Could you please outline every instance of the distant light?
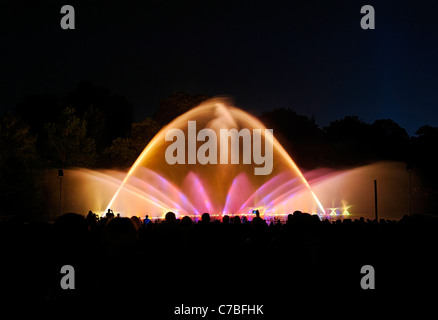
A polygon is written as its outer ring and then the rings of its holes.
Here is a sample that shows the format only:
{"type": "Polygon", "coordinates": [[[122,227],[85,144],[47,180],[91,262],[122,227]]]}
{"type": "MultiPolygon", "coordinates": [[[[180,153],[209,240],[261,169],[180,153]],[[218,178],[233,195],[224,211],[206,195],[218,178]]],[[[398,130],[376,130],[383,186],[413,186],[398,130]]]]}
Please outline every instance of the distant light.
{"type": "Polygon", "coordinates": [[[350,214],[348,210],[351,206],[346,206],[346,208],[345,206],[342,214],[345,216],[349,216],[350,214]]]}

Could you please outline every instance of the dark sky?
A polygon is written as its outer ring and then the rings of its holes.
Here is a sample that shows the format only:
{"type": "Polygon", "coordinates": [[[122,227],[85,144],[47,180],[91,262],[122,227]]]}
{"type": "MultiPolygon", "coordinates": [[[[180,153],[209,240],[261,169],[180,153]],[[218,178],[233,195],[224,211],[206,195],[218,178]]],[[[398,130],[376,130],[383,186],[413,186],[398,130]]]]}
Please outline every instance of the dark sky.
{"type": "Polygon", "coordinates": [[[236,105],[256,114],[277,107],[288,107],[308,116],[314,115],[321,126],[347,115],[357,115],[368,122],[383,118],[391,118],[407,129],[411,135],[423,124],[438,126],[438,37],[437,1],[359,1],[353,0],[337,1],[230,1],[134,1],[101,2],[95,1],[35,1],[27,3],[6,0],[0,3],[0,37],[1,41],[0,66],[1,81],[0,104],[1,111],[10,110],[27,95],[38,93],[62,93],[72,91],[79,81],[91,81],[97,85],[125,95],[134,106],[136,121],[151,114],[159,101],[175,91],[183,91],[194,94],[228,95],[234,98],[236,105]],[[76,12],[76,30],[62,30],[60,26],[60,8],[65,4],[73,5],[76,12]],[[376,13],[376,30],[362,30],[360,26],[360,8],[367,4],[373,5],[376,13]]]}

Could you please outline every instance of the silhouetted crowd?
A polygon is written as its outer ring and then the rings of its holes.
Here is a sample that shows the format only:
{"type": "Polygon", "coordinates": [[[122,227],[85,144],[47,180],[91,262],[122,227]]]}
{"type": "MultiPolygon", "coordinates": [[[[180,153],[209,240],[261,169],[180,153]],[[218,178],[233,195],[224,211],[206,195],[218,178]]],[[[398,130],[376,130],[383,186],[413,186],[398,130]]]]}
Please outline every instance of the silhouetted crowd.
{"type": "Polygon", "coordinates": [[[86,217],[73,213],[63,214],[53,223],[0,223],[0,231],[4,261],[2,274],[8,274],[9,294],[45,301],[100,299],[141,299],[153,303],[180,303],[194,299],[210,303],[219,299],[223,303],[253,299],[250,303],[272,301],[283,303],[295,295],[328,300],[333,290],[348,297],[351,293],[363,294],[360,285],[362,265],[372,265],[376,271],[376,293],[388,290],[418,289],[436,273],[437,218],[417,215],[403,217],[400,221],[383,220],[347,219],[331,221],[297,211],[287,217],[287,222],[275,221],[268,223],[257,214],[249,221],[236,216],[213,220],[206,212],[198,222],[186,216],[178,220],[172,211],[161,221],[135,217],[128,218],[109,215],[100,219],[90,211],[86,217]],[[62,277],[60,270],[63,265],[72,265],[75,270],[75,290],[63,290],[59,284],[62,277]]]}

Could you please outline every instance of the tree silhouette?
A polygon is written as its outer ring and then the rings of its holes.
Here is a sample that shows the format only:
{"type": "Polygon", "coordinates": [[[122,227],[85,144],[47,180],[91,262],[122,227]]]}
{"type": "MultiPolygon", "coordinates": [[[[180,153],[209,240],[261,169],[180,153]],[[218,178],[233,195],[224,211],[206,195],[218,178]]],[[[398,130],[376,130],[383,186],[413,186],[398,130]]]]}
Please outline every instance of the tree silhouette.
{"type": "Polygon", "coordinates": [[[47,142],[52,153],[49,160],[53,167],[70,167],[74,166],[87,167],[93,166],[96,161],[96,152],[94,139],[87,136],[87,123],[85,119],[82,119],[77,116],[74,108],[70,107],[66,107],[56,123],[50,122],[44,125],[47,135],[47,142]]]}
{"type": "Polygon", "coordinates": [[[375,155],[375,160],[389,160],[406,161],[409,150],[409,136],[406,130],[392,120],[390,119],[381,119],[374,122],[371,127],[372,135],[373,152],[375,155]]]}
{"type": "Polygon", "coordinates": [[[192,108],[197,106],[202,102],[210,98],[210,96],[204,95],[192,95],[182,92],[174,92],[167,98],[160,101],[158,108],[153,117],[159,124],[164,125],[168,123],[180,115],[184,113],[192,108]]]}
{"type": "Polygon", "coordinates": [[[436,163],[435,154],[436,146],[438,146],[438,127],[434,127],[426,125],[419,128],[416,133],[416,136],[412,138],[413,145],[411,154],[413,166],[419,170],[429,186],[435,185],[438,178],[438,172],[436,169],[436,163]]]}
{"type": "Polygon", "coordinates": [[[126,138],[119,137],[115,139],[110,147],[106,148],[104,154],[109,158],[107,162],[108,165],[126,168],[132,165],[151,139],[157,134],[161,127],[158,122],[151,118],[147,118],[140,122],[134,122],[131,127],[131,130],[126,138]]]}
{"type": "Polygon", "coordinates": [[[272,111],[264,113],[259,117],[266,127],[274,129],[274,135],[285,148],[299,166],[309,169],[316,167],[321,160],[321,151],[322,131],[318,126],[314,118],[308,118],[307,116],[301,115],[290,109],[279,108],[272,111]]]}
{"type": "Polygon", "coordinates": [[[102,152],[106,147],[110,145],[115,138],[125,136],[129,130],[133,119],[132,106],[123,95],[111,92],[107,89],[97,86],[90,82],[81,82],[74,91],[67,95],[65,101],[66,105],[74,107],[79,117],[83,117],[87,122],[87,131],[89,136],[95,140],[97,152],[102,152]]]}
{"type": "Polygon", "coordinates": [[[37,213],[41,210],[44,200],[42,190],[43,173],[42,162],[37,150],[37,139],[36,135],[31,134],[29,127],[18,117],[11,114],[6,114],[0,118],[0,148],[2,151],[0,154],[0,203],[1,201],[0,214],[37,213]],[[20,206],[18,211],[16,206],[20,206]]]}
{"type": "MultiPolygon", "coordinates": [[[[44,127],[46,123],[56,123],[62,115],[60,114],[68,107],[74,108],[76,116],[86,121],[87,125],[87,136],[95,140],[96,150],[100,154],[106,147],[110,146],[113,140],[118,137],[125,137],[130,128],[133,119],[132,112],[132,107],[125,97],[119,94],[113,93],[106,89],[94,85],[90,82],[80,82],[73,91],[63,94],[43,94],[27,96],[17,107],[17,114],[30,125],[31,133],[40,136],[46,135],[46,128],[44,127]]],[[[39,146],[43,149],[46,146],[39,146]]]]}
{"type": "Polygon", "coordinates": [[[342,119],[331,122],[330,125],[324,128],[326,143],[329,148],[329,152],[325,155],[328,157],[330,166],[349,166],[363,164],[370,162],[370,160],[374,158],[374,152],[372,146],[372,136],[371,134],[372,130],[371,126],[356,116],[347,116],[342,119]]]}

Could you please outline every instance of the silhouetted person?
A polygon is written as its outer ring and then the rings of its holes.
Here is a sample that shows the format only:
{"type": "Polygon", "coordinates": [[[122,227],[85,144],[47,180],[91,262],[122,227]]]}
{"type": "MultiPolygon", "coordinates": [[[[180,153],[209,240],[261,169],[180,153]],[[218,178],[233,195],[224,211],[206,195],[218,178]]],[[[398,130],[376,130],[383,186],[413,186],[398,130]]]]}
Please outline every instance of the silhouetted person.
{"type": "Polygon", "coordinates": [[[143,222],[145,227],[149,226],[147,225],[152,221],[150,220],[148,215],[146,215],[144,221],[143,222]]]}
{"type": "Polygon", "coordinates": [[[188,227],[192,226],[192,219],[188,216],[184,216],[181,220],[181,226],[188,227]]]}
{"type": "Polygon", "coordinates": [[[321,220],[318,215],[311,215],[311,217],[313,224],[318,225],[321,223],[321,220]]]}
{"type": "Polygon", "coordinates": [[[141,222],[139,218],[136,216],[132,216],[130,219],[137,231],[139,230],[141,226],[141,222]]]}
{"type": "Polygon", "coordinates": [[[253,213],[256,215],[252,220],[253,225],[259,225],[264,224],[265,221],[260,217],[260,213],[259,210],[255,210],[253,213]]]}
{"type": "Polygon", "coordinates": [[[116,218],[109,221],[105,228],[104,233],[104,243],[106,246],[107,252],[110,256],[117,257],[125,255],[131,253],[136,243],[137,239],[137,231],[130,218],[122,217],[124,218],[116,218]]]}
{"type": "Polygon", "coordinates": [[[84,252],[88,234],[88,226],[84,217],[81,215],[74,213],[67,213],[57,218],[53,226],[55,239],[54,243],[57,250],[58,255],[72,260],[83,255],[84,252]]]}
{"type": "Polygon", "coordinates": [[[112,210],[110,209],[109,208],[106,214],[106,218],[110,219],[113,218],[114,218],[114,214],[112,210]]]}
{"type": "Polygon", "coordinates": [[[89,211],[86,218],[87,222],[89,220],[93,221],[91,220],[95,220],[96,216],[95,213],[93,213],[90,209],[89,211]]]}
{"type": "Polygon", "coordinates": [[[94,213],[90,210],[87,215],[86,218],[86,222],[90,231],[94,231],[97,225],[97,219],[98,221],[96,214],[94,213]]]}
{"type": "Polygon", "coordinates": [[[202,216],[202,223],[205,224],[209,223],[210,221],[210,215],[207,213],[203,213],[202,216]]]}
{"type": "Polygon", "coordinates": [[[222,219],[222,223],[224,224],[228,224],[230,221],[230,217],[228,215],[224,215],[222,219]]]}
{"type": "Polygon", "coordinates": [[[165,216],[165,219],[166,223],[172,224],[176,223],[176,217],[175,213],[171,212],[167,212],[165,216]]]}
{"type": "Polygon", "coordinates": [[[236,224],[241,224],[242,221],[241,221],[240,217],[236,215],[236,216],[233,217],[233,223],[236,224]]]}

